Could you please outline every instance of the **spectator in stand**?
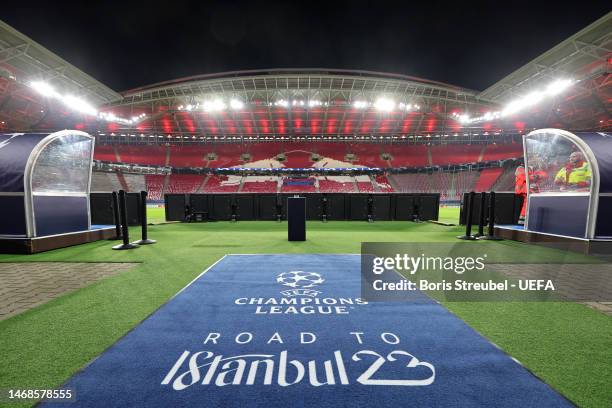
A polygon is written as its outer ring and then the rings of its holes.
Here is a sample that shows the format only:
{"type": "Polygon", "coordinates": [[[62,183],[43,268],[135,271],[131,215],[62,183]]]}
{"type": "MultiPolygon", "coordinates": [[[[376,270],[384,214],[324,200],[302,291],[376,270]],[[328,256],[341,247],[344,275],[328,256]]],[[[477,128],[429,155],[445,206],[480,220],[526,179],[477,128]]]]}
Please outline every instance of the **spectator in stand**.
{"type": "Polygon", "coordinates": [[[591,184],[592,173],[589,164],[585,161],[582,152],[575,151],[570,154],[568,163],[558,171],[555,177],[555,183],[559,186],[561,191],[574,190],[580,190],[584,191],[588,190],[591,184]]]}

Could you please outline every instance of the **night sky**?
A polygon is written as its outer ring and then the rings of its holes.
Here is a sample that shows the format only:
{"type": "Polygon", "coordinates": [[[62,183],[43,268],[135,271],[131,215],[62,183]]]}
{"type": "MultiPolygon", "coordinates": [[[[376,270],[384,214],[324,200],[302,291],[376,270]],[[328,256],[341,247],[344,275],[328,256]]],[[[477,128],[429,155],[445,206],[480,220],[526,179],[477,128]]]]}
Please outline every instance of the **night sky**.
{"type": "Polygon", "coordinates": [[[410,2],[356,1],[300,2],[288,0],[284,2],[229,1],[211,2],[152,1],[138,2],[82,1],[79,5],[57,6],[62,2],[4,2],[0,14],[1,19],[105,84],[118,91],[192,75],[247,69],[278,68],[312,68],[316,67],[370,70],[405,74],[445,82],[481,91],[610,11],[609,2],[581,1],[564,6],[562,1],[539,4],[534,1],[524,4],[511,1],[493,1],[485,2],[455,1],[449,5],[434,1],[410,2]]]}

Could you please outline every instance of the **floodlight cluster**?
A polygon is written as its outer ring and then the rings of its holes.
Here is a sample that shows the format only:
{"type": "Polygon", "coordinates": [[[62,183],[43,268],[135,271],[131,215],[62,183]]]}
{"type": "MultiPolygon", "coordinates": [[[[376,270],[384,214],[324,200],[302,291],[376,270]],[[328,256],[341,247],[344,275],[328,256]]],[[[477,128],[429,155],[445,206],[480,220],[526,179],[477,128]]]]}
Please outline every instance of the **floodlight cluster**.
{"type": "Polygon", "coordinates": [[[381,97],[376,100],[374,104],[375,109],[385,112],[390,112],[394,110],[395,108],[395,102],[392,100],[387,98],[381,97]]]}
{"type": "Polygon", "coordinates": [[[279,106],[284,108],[295,107],[306,107],[312,108],[322,106],[328,106],[328,103],[315,99],[306,100],[300,99],[287,100],[283,99],[280,99],[273,102],[268,103],[269,106],[279,106]]]}
{"type": "Polygon", "coordinates": [[[97,117],[108,122],[112,122],[130,125],[137,123],[144,119],[146,116],[146,114],[142,113],[129,119],[124,118],[116,116],[113,112],[99,112],[97,117]]]}
{"type": "MultiPolygon", "coordinates": [[[[185,135],[157,134],[148,134],[118,133],[112,132],[107,134],[100,132],[98,136],[126,137],[184,139],[198,139],[202,140],[206,139],[223,140],[317,140],[378,140],[432,138],[437,138],[455,136],[453,137],[462,136],[458,133],[450,134],[441,134],[409,135],[376,135],[372,134],[368,135],[313,135],[291,136],[229,136],[207,136],[185,135]]],[[[461,134],[464,136],[479,136],[500,135],[502,132],[491,132],[475,133],[471,132],[461,134]]]]}
{"type": "MultiPolygon", "coordinates": [[[[219,98],[206,100],[202,102],[192,103],[178,106],[178,110],[183,111],[188,111],[201,110],[205,112],[212,113],[224,111],[228,109],[235,110],[241,110],[246,107],[246,103],[239,99],[232,98],[228,101],[219,98]]],[[[359,100],[353,101],[352,106],[357,109],[364,109],[372,107],[377,110],[382,112],[403,111],[409,112],[419,110],[420,106],[416,104],[404,103],[403,102],[397,103],[392,99],[381,97],[372,103],[364,100],[359,100]]],[[[311,108],[315,108],[323,106],[329,106],[329,102],[325,102],[317,99],[279,99],[272,102],[268,102],[267,105],[289,109],[298,107],[311,108]]]]}
{"type": "Polygon", "coordinates": [[[377,110],[383,112],[391,112],[396,110],[403,111],[415,111],[420,109],[420,106],[416,104],[406,104],[401,101],[398,105],[394,100],[384,97],[379,97],[373,104],[365,100],[357,100],[353,101],[353,107],[357,109],[366,109],[372,106],[377,110]]]}
{"type": "Polygon", "coordinates": [[[146,116],[144,113],[133,117],[130,119],[122,118],[108,112],[100,112],[94,107],[86,101],[78,97],[71,95],[64,95],[57,91],[54,87],[47,83],[42,81],[32,81],[28,85],[37,92],[45,97],[55,99],[63,103],[68,109],[91,116],[95,116],[100,119],[112,122],[116,122],[130,125],[138,122],[146,116]]]}
{"type": "Polygon", "coordinates": [[[183,111],[188,111],[201,110],[208,113],[221,112],[227,110],[228,108],[232,110],[239,110],[243,109],[245,105],[243,101],[233,98],[227,102],[219,98],[206,100],[202,102],[198,102],[193,104],[181,105],[178,106],[178,110],[183,111]]]}
{"type": "Polygon", "coordinates": [[[484,122],[490,121],[510,116],[524,109],[535,105],[545,99],[559,94],[563,92],[576,82],[570,79],[559,79],[549,84],[546,88],[532,92],[522,97],[512,101],[503,109],[500,111],[487,112],[483,115],[476,117],[471,117],[467,114],[460,114],[456,112],[452,113],[453,118],[464,124],[484,122]]]}

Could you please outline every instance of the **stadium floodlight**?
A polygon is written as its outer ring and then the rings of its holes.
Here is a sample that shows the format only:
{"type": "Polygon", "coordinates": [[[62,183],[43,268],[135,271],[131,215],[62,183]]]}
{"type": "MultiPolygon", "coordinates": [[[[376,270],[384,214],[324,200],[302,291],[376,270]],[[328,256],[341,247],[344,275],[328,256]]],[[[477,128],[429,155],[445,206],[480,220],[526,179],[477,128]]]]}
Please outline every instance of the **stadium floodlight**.
{"type": "Polygon", "coordinates": [[[308,106],[311,107],[321,106],[322,104],[323,103],[319,100],[309,100],[308,102],[308,106]]]}
{"type": "Polygon", "coordinates": [[[98,114],[97,110],[87,102],[81,99],[74,96],[69,95],[62,98],[62,102],[67,106],[72,109],[79,112],[94,116],[98,114]]]}
{"type": "Polygon", "coordinates": [[[419,106],[415,104],[409,104],[399,103],[398,105],[398,109],[408,111],[406,112],[417,110],[419,109],[419,106]]]}
{"type": "Polygon", "coordinates": [[[240,110],[244,108],[244,104],[241,100],[235,99],[231,99],[230,101],[230,105],[231,109],[236,110],[240,110]]]}
{"type": "Polygon", "coordinates": [[[289,106],[289,102],[283,99],[281,99],[273,103],[275,104],[273,105],[278,106],[285,107],[285,108],[289,106]]]}
{"type": "Polygon", "coordinates": [[[569,79],[560,79],[555,81],[548,85],[546,89],[546,94],[550,96],[553,96],[558,94],[564,91],[573,84],[573,81],[569,79]]]}
{"type": "Polygon", "coordinates": [[[32,81],[28,85],[43,96],[56,99],[63,103],[68,108],[77,112],[97,117],[109,121],[117,122],[125,124],[131,124],[137,122],[146,116],[144,113],[130,119],[121,118],[111,113],[111,114],[100,112],[88,102],[78,97],[71,95],[63,95],[55,90],[52,86],[47,83],[40,81],[32,81]]]}
{"type": "Polygon", "coordinates": [[[99,117],[108,121],[114,121],[118,118],[111,112],[101,112],[100,114],[99,112],[99,117]]]}
{"type": "Polygon", "coordinates": [[[471,120],[469,116],[470,115],[464,114],[460,115],[457,115],[457,117],[460,123],[469,123],[471,120]]]}
{"type": "Polygon", "coordinates": [[[361,100],[357,100],[353,102],[353,106],[358,109],[362,109],[367,108],[369,102],[361,100]]]}
{"type": "Polygon", "coordinates": [[[395,103],[393,100],[386,98],[382,97],[377,99],[374,105],[375,108],[380,111],[389,112],[395,109],[395,103]]]}
{"type": "Polygon", "coordinates": [[[240,110],[244,108],[244,104],[241,100],[235,99],[231,99],[230,102],[230,107],[234,110],[240,110]]]}
{"type": "Polygon", "coordinates": [[[558,79],[549,84],[546,88],[533,91],[521,98],[513,100],[506,105],[501,111],[489,112],[482,116],[473,118],[466,115],[452,115],[458,117],[461,123],[473,123],[493,120],[502,117],[506,117],[514,114],[526,108],[537,104],[546,98],[558,95],[567,89],[577,81],[569,79],[558,79]]]}
{"type": "Polygon", "coordinates": [[[60,98],[61,96],[52,86],[44,82],[38,81],[34,81],[30,83],[31,87],[43,96],[48,97],[60,98]]]}
{"type": "Polygon", "coordinates": [[[216,100],[209,101],[205,101],[202,106],[204,111],[207,112],[217,112],[222,111],[226,109],[226,105],[223,101],[219,99],[214,99],[216,100]]]}
{"type": "Polygon", "coordinates": [[[545,96],[544,92],[534,91],[525,96],[521,101],[523,106],[525,107],[534,105],[541,101],[545,96]]]}

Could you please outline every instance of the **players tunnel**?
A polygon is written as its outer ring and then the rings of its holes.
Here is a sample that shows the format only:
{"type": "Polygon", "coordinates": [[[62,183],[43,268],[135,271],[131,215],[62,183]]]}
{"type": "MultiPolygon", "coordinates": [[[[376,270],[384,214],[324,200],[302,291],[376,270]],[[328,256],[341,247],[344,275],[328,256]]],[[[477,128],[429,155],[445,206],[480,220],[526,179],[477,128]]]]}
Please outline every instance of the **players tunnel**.
{"type": "Polygon", "coordinates": [[[0,237],[39,237],[88,230],[90,226],[89,196],[93,156],[94,138],[86,133],[77,131],[67,130],[49,134],[0,134],[0,210],[0,237]]]}
{"type": "Polygon", "coordinates": [[[608,240],[612,239],[612,133],[574,133],[557,129],[539,129],[524,136],[524,151],[526,168],[529,175],[527,179],[528,203],[525,228],[530,231],[586,239],[595,239],[608,240]]]}

